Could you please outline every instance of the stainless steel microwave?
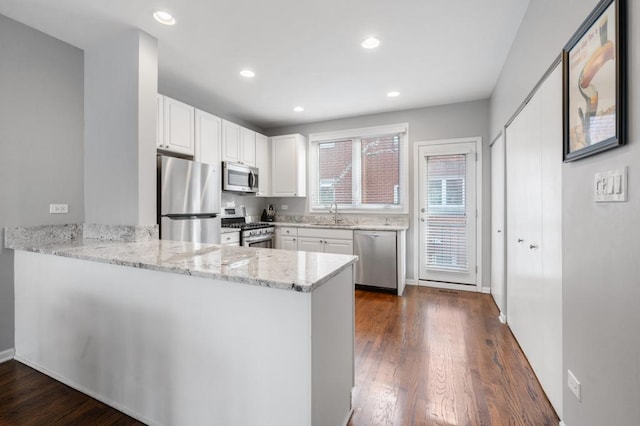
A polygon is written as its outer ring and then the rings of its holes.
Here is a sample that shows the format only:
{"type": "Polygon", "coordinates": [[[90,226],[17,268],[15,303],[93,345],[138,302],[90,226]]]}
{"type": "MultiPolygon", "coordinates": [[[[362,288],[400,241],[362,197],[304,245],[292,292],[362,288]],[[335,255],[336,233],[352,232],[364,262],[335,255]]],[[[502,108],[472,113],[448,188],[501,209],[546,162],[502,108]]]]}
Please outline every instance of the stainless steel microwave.
{"type": "Polygon", "coordinates": [[[254,193],[258,192],[258,184],[259,180],[258,173],[258,168],[253,167],[238,163],[224,162],[222,164],[222,190],[231,192],[254,193]]]}

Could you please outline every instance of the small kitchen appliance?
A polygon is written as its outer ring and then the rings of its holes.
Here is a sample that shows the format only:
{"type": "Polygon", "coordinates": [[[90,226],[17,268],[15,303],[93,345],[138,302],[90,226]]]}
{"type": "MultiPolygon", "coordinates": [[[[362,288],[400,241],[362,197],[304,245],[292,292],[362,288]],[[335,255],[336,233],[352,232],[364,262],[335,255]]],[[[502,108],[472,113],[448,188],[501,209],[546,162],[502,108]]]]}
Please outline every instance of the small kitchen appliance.
{"type": "Polygon", "coordinates": [[[263,210],[262,214],[261,219],[264,222],[273,222],[275,219],[275,213],[276,215],[275,209],[272,204],[269,204],[267,208],[263,210]]]}
{"type": "Polygon", "coordinates": [[[239,193],[254,193],[258,192],[259,172],[257,168],[238,163],[222,162],[222,190],[225,191],[239,193]]]}

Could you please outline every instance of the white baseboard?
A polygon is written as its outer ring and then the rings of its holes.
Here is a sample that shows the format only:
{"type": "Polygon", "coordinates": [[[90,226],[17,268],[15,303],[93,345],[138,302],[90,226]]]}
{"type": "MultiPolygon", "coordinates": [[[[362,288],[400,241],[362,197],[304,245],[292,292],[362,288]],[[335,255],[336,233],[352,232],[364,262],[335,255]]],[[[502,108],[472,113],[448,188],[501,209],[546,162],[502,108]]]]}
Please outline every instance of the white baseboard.
{"type": "Polygon", "coordinates": [[[475,285],[471,285],[448,283],[432,281],[420,281],[417,285],[435,288],[452,290],[474,292],[478,292],[478,287],[475,285]]]}
{"type": "Polygon", "coordinates": [[[491,288],[489,287],[482,287],[482,288],[481,292],[485,294],[491,294],[491,288]]]}
{"type": "Polygon", "coordinates": [[[406,279],[405,282],[406,285],[410,285],[417,286],[418,284],[419,283],[415,280],[411,279],[406,279]]]}
{"type": "Polygon", "coordinates": [[[504,313],[500,312],[498,319],[502,324],[506,324],[507,320],[506,315],[504,313]]]}
{"type": "Polygon", "coordinates": [[[0,352],[0,363],[2,363],[10,360],[14,358],[15,354],[15,350],[13,348],[0,352]]]}

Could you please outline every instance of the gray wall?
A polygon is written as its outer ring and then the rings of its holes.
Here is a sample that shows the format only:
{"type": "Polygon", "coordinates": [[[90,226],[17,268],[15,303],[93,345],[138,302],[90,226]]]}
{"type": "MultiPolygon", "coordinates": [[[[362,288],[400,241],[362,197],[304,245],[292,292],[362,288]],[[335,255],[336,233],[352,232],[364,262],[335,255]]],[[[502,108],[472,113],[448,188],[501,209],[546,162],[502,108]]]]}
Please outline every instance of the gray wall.
{"type": "MultiPolygon", "coordinates": [[[[0,229],[9,226],[47,224],[79,223],[84,221],[83,175],[83,52],[78,49],[0,15],[0,229]],[[49,215],[49,203],[69,203],[69,215],[49,215]]],[[[3,249],[0,244],[0,352],[12,348],[14,343],[13,251],[3,249]]]]}
{"type": "MultiPolygon", "coordinates": [[[[628,0],[629,80],[628,146],[563,165],[563,353],[564,383],[566,383],[566,369],[570,369],[582,383],[582,402],[578,402],[565,386],[563,398],[564,423],[568,426],[628,425],[637,424],[640,413],[640,335],[637,330],[640,319],[640,261],[640,228],[639,224],[640,194],[640,86],[635,78],[640,72],[640,3],[628,0]],[[593,200],[593,173],[629,165],[629,202],[616,204],[596,204],[593,200]]],[[[553,0],[532,0],[491,101],[492,134],[497,133],[573,33],[596,4],[597,0],[560,2],[553,0]]]]}
{"type": "Polygon", "coordinates": [[[156,141],[157,107],[156,101],[157,85],[157,41],[148,35],[137,30],[132,30],[85,50],[85,198],[86,222],[119,225],[150,225],[156,223],[156,141]]]}
{"type": "MultiPolygon", "coordinates": [[[[413,197],[414,191],[413,144],[417,142],[442,139],[481,136],[483,140],[483,158],[484,162],[483,177],[483,212],[484,220],[482,224],[483,234],[483,251],[485,255],[483,261],[483,285],[488,287],[490,274],[490,197],[489,105],[489,100],[477,101],[378,114],[272,129],[265,131],[268,136],[295,133],[306,135],[313,133],[401,123],[409,123],[410,158],[409,165],[410,227],[407,234],[407,279],[417,279],[414,275],[415,235],[416,231],[413,227],[414,214],[413,197]]],[[[299,208],[301,203],[287,203],[299,208]]]]}

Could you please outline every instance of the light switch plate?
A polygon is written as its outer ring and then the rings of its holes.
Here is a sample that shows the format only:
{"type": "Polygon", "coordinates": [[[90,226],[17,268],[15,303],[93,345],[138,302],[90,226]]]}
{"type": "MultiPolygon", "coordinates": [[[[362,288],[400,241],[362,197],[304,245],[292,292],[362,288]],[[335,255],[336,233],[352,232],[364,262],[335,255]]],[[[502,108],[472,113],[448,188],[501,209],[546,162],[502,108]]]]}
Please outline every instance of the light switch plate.
{"type": "Polygon", "coordinates": [[[52,214],[67,214],[69,210],[68,209],[68,204],[50,204],[50,208],[49,213],[52,214]]]}
{"type": "Polygon", "coordinates": [[[571,371],[572,370],[567,370],[567,386],[578,400],[579,401],[581,401],[581,385],[580,383],[575,376],[571,371]]]}
{"type": "Polygon", "coordinates": [[[624,168],[595,173],[594,180],[594,202],[627,202],[627,167],[624,168]]]}

